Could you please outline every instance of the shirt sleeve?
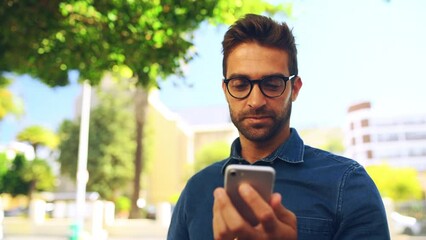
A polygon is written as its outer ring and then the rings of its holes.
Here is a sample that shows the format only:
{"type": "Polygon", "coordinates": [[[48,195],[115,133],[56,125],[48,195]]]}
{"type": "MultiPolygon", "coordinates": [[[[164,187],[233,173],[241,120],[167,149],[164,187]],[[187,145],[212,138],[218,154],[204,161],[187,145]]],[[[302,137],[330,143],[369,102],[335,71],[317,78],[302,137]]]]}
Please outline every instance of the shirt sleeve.
{"type": "Polygon", "coordinates": [[[390,237],[386,214],[382,199],[374,183],[363,167],[357,164],[347,170],[340,184],[340,190],[337,211],[338,215],[337,232],[333,239],[340,239],[338,240],[355,239],[386,240],[390,239],[390,237]]]}
{"type": "Polygon", "coordinates": [[[168,240],[189,240],[189,236],[188,229],[186,221],[186,191],[185,188],[182,192],[176,205],[174,208],[170,225],[168,230],[167,239],[168,240]]]}

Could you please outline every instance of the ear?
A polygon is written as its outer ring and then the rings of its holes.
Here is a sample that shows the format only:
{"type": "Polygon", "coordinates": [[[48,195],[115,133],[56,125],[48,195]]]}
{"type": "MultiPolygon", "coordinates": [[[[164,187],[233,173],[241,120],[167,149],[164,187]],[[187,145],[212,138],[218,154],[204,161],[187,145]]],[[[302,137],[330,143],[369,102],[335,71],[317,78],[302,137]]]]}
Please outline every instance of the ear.
{"type": "Polygon", "coordinates": [[[299,76],[296,76],[296,80],[295,78],[293,85],[292,83],[292,101],[294,102],[297,98],[300,90],[302,86],[303,85],[302,80],[299,76]]]}

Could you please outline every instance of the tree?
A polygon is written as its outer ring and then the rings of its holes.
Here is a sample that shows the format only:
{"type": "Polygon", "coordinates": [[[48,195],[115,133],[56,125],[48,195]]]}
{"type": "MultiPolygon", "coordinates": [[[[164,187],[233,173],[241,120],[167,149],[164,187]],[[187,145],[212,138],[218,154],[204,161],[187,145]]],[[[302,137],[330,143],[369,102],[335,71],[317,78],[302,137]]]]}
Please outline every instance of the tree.
{"type": "Polygon", "coordinates": [[[45,160],[36,158],[36,159],[27,162],[23,169],[21,177],[24,181],[28,183],[28,196],[31,200],[34,191],[45,191],[52,190],[55,185],[55,177],[51,169],[51,168],[45,160]]]}
{"type": "Polygon", "coordinates": [[[23,154],[17,154],[11,164],[8,168],[6,172],[2,177],[1,192],[9,193],[13,196],[21,195],[27,195],[31,199],[34,191],[50,190],[54,187],[55,179],[50,167],[47,162],[41,159],[35,159],[31,161],[28,161],[23,154]]]}
{"type": "Polygon", "coordinates": [[[4,186],[3,178],[4,176],[7,172],[10,162],[10,161],[7,157],[6,153],[2,152],[1,154],[0,152],[0,195],[3,192],[4,186]]]}
{"type": "Polygon", "coordinates": [[[416,170],[411,168],[399,168],[393,167],[387,164],[383,164],[379,165],[375,165],[367,166],[366,169],[369,174],[374,181],[383,197],[388,197],[396,201],[409,200],[417,200],[421,199],[422,195],[422,189],[418,174],[416,170]]]}
{"type": "MultiPolygon", "coordinates": [[[[133,123],[132,100],[127,91],[121,86],[114,84],[110,89],[98,88],[96,92],[97,100],[97,104],[91,112],[91,119],[89,129],[89,146],[88,165],[89,179],[87,185],[87,190],[99,192],[102,197],[110,200],[114,200],[120,195],[129,192],[128,186],[132,178],[132,159],[135,148],[134,137],[135,133],[133,123]]],[[[79,129],[79,123],[67,120],[62,123],[59,135],[61,137],[59,162],[61,163],[61,172],[75,180],[76,176],[78,153],[79,129]]]]}
{"type": "Polygon", "coordinates": [[[21,115],[23,111],[23,108],[21,102],[15,97],[13,95],[7,88],[7,86],[11,83],[8,80],[0,78],[0,122],[6,115],[11,114],[17,116],[21,115]]]}
{"type": "Polygon", "coordinates": [[[221,141],[217,141],[219,142],[215,142],[208,144],[205,145],[196,153],[195,158],[195,165],[194,170],[198,171],[211,164],[220,160],[222,160],[228,157],[229,156],[230,146],[227,142],[221,141]]]}
{"type": "Polygon", "coordinates": [[[105,71],[115,71],[122,66],[129,68],[137,85],[143,87],[135,92],[136,109],[135,113],[136,129],[135,170],[134,193],[132,199],[131,217],[135,217],[137,213],[136,202],[139,196],[140,176],[143,169],[142,149],[142,132],[144,125],[144,113],[146,105],[147,90],[156,85],[158,81],[172,74],[182,75],[181,65],[191,60],[195,55],[193,48],[193,33],[202,22],[208,21],[213,24],[230,23],[246,12],[260,13],[266,11],[272,13],[282,10],[289,12],[292,5],[277,7],[260,0],[244,1],[213,0],[193,1],[144,1],[76,0],[68,1],[54,0],[28,1],[4,0],[0,9],[0,72],[12,72],[29,74],[51,86],[63,86],[69,83],[67,72],[72,69],[79,70],[81,80],[87,80],[92,84],[98,84],[105,71]]]}
{"type": "Polygon", "coordinates": [[[25,181],[22,177],[27,161],[24,155],[20,154],[18,154],[14,159],[10,167],[6,173],[3,177],[3,183],[7,183],[8,184],[3,184],[3,188],[1,192],[8,193],[12,195],[12,196],[16,196],[22,194],[24,195],[28,194],[29,190],[29,185],[28,181],[25,181]]]}
{"type": "Polygon", "coordinates": [[[40,146],[44,146],[47,147],[52,150],[57,148],[57,147],[59,143],[59,139],[57,135],[52,131],[44,127],[36,125],[32,126],[27,127],[20,132],[19,132],[17,136],[17,140],[24,142],[28,142],[33,148],[36,156],[37,156],[37,151],[40,146]]]}

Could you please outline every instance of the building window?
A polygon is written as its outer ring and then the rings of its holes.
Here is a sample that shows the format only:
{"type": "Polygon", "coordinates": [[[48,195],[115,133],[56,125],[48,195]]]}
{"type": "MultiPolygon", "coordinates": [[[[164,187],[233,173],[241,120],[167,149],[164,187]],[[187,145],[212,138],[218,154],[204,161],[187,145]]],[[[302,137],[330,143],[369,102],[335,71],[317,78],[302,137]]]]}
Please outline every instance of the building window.
{"type": "Polygon", "coordinates": [[[426,140],[426,132],[407,132],[406,135],[406,139],[409,140],[426,140]]]}
{"type": "Polygon", "coordinates": [[[369,120],[368,119],[364,119],[362,120],[361,121],[361,127],[368,127],[369,125],[369,120]]]}
{"type": "Polygon", "coordinates": [[[426,156],[426,148],[417,148],[415,149],[410,149],[409,153],[408,151],[408,156],[413,157],[419,157],[426,156]]]}
{"type": "Polygon", "coordinates": [[[354,147],[356,144],[356,139],[353,137],[351,140],[351,143],[354,147]]]}
{"type": "Polygon", "coordinates": [[[354,128],[354,123],[352,121],[350,124],[350,129],[353,130],[354,130],[355,126],[354,128]]]}
{"type": "Polygon", "coordinates": [[[371,138],[370,135],[363,135],[363,143],[370,143],[371,142],[371,138]]]}
{"type": "Polygon", "coordinates": [[[390,134],[379,134],[377,139],[378,139],[379,142],[387,142],[398,141],[399,139],[399,138],[398,134],[394,133],[390,134]]]}
{"type": "Polygon", "coordinates": [[[367,153],[367,159],[372,159],[373,157],[373,152],[370,150],[368,150],[367,153]]]}

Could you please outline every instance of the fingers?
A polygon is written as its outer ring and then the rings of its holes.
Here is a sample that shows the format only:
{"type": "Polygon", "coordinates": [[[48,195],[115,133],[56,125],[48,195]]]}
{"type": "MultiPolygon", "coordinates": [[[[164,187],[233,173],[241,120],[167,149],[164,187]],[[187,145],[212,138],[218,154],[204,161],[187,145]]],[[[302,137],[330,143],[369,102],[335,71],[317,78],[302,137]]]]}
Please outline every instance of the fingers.
{"type": "Polygon", "coordinates": [[[230,239],[231,236],[227,236],[229,231],[223,218],[222,213],[223,209],[225,208],[225,204],[226,200],[223,192],[224,190],[220,188],[219,188],[214,191],[214,198],[215,198],[213,206],[213,229],[214,239],[217,240],[230,239]]]}
{"type": "Polygon", "coordinates": [[[239,188],[239,193],[246,203],[250,206],[258,220],[262,224],[265,231],[270,232],[277,228],[278,219],[275,215],[274,211],[271,207],[250,185],[246,184],[242,184],[239,188]]]}
{"type": "Polygon", "coordinates": [[[288,225],[294,229],[297,229],[297,218],[295,214],[286,208],[281,204],[282,196],[278,193],[274,193],[271,197],[271,206],[273,209],[279,221],[288,225]]]}
{"type": "Polygon", "coordinates": [[[260,226],[257,226],[258,229],[262,228],[263,233],[266,236],[278,239],[297,239],[297,223],[296,216],[290,211],[283,206],[281,202],[282,199],[280,193],[275,193],[271,195],[270,203],[265,202],[261,197],[252,187],[247,184],[242,184],[239,189],[241,195],[254,212],[255,215],[260,222],[260,226]]]}
{"type": "Polygon", "coordinates": [[[224,189],[222,188],[217,188],[214,192],[214,196],[215,198],[213,208],[213,225],[214,239],[219,239],[223,240],[228,239],[233,239],[242,233],[247,231],[248,224],[245,221],[234,207],[231,202],[224,189]]]}
{"type": "MultiPolygon", "coordinates": [[[[220,212],[220,203],[216,200],[216,196],[215,199],[213,207],[213,226],[214,238],[215,240],[224,239],[225,235],[228,230],[220,212]]],[[[218,194],[214,193],[215,196],[218,194]]]]}
{"type": "Polygon", "coordinates": [[[260,224],[253,227],[243,218],[233,205],[224,188],[217,188],[214,192],[213,219],[214,240],[234,240],[237,236],[239,240],[251,239],[297,239],[297,223],[296,216],[282,205],[281,200],[281,195],[277,193],[272,194],[269,203],[264,200],[252,187],[247,184],[242,184],[239,188],[239,193],[244,201],[249,205],[260,224]]]}

